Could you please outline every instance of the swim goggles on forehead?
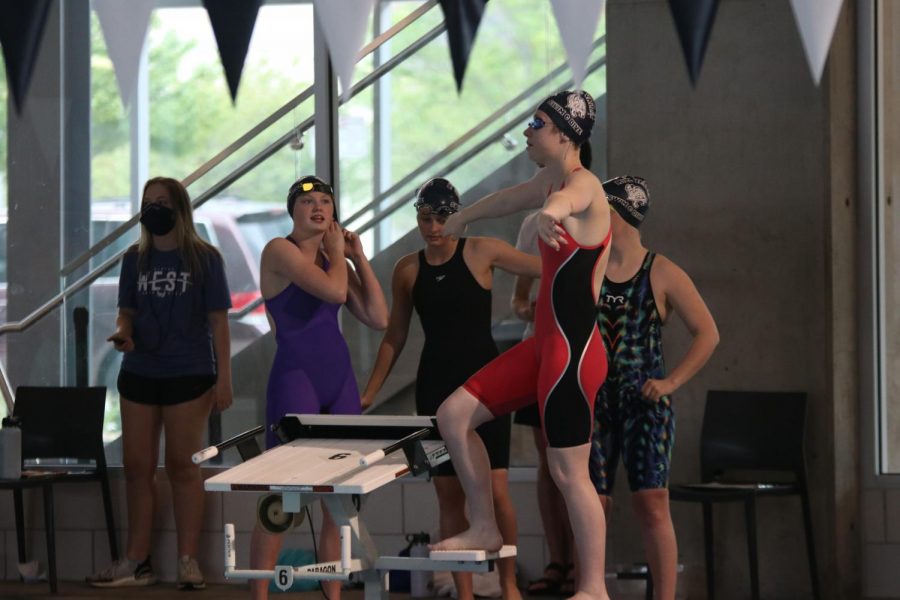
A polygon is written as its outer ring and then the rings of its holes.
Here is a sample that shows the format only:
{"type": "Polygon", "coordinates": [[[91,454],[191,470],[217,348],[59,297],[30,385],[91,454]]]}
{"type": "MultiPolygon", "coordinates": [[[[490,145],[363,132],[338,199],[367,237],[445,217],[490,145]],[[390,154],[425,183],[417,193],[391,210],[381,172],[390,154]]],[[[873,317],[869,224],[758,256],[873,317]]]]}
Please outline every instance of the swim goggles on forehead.
{"type": "Polygon", "coordinates": [[[451,201],[443,202],[436,206],[425,202],[416,202],[414,206],[419,215],[426,216],[432,215],[432,214],[440,216],[448,216],[459,211],[460,207],[459,203],[451,201]]]}
{"type": "Polygon", "coordinates": [[[531,121],[527,122],[526,126],[534,130],[538,130],[545,126],[545,121],[540,118],[536,117],[531,121]]]}
{"type": "Polygon", "coordinates": [[[305,193],[316,191],[328,194],[329,195],[334,196],[333,189],[329,184],[322,182],[314,182],[310,181],[306,182],[300,183],[294,193],[296,194],[305,193]]]}

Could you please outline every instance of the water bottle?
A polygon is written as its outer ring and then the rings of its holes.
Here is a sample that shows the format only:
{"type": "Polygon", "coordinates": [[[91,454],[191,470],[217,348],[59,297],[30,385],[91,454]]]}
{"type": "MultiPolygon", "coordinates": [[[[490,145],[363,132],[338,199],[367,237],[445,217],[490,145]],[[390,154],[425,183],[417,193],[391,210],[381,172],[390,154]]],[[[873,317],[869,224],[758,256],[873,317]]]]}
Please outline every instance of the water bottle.
{"type": "MultiPolygon", "coordinates": [[[[429,588],[431,582],[432,572],[423,570],[412,570],[410,573],[410,596],[416,598],[429,597],[431,594],[429,588]]],[[[430,536],[423,532],[406,537],[410,543],[410,557],[428,558],[429,554],[428,544],[430,543],[430,536]]]]}
{"type": "Polygon", "coordinates": [[[2,428],[0,428],[0,478],[11,479],[17,479],[21,477],[22,460],[21,457],[21,432],[19,419],[15,417],[7,417],[2,420],[2,428]]]}

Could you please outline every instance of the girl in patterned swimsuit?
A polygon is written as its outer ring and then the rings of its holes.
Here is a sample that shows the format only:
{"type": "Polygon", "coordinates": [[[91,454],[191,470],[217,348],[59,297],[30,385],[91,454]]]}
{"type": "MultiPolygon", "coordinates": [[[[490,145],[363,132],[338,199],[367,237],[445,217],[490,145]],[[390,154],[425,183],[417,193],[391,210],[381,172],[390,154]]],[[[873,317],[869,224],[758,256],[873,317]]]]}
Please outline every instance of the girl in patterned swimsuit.
{"type": "Polygon", "coordinates": [[[627,470],[632,503],[641,531],[657,598],[674,600],[677,571],[677,551],[675,534],[669,509],[668,478],[675,423],[671,394],[690,379],[707,362],[719,340],[716,325],[706,305],[688,275],[672,261],[644,248],[639,230],[650,203],[646,182],[641,177],[621,176],[603,183],[613,213],[611,217],[614,236],[608,268],[602,289],[598,319],[609,361],[609,376],[597,396],[590,466],[591,477],[608,515],[612,504],[612,489],[619,457],[627,470]],[[662,326],[673,312],[684,322],[693,339],[689,349],[670,372],[666,373],[662,351],[662,326]]]}
{"type": "Polygon", "coordinates": [[[485,366],[447,399],[438,410],[438,424],[463,487],[470,511],[470,529],[432,546],[432,550],[499,549],[502,543],[491,501],[489,466],[483,444],[474,432],[476,427],[498,416],[537,401],[543,430],[548,442],[548,466],[566,502],[581,563],[575,599],[608,599],[604,579],[605,520],[602,507],[590,481],[586,467],[589,457],[594,398],[605,376],[605,354],[596,321],[596,304],[606,265],[610,233],[610,215],[602,185],[594,175],[581,167],[580,148],[588,142],[595,115],[593,98],[585,92],[560,92],[543,101],[524,133],[528,156],[542,168],[529,181],[492,194],[447,219],[444,235],[461,237],[467,223],[483,218],[498,217],[527,209],[540,208],[537,219],[542,265],[541,286],[536,304],[535,335],[485,366]]]}

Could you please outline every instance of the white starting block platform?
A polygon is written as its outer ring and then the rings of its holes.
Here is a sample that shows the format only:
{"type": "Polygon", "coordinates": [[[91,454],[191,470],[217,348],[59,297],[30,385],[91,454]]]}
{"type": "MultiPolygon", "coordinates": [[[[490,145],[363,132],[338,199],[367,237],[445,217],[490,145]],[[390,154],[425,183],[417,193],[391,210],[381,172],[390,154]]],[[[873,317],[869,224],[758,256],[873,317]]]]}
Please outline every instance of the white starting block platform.
{"type": "Polygon", "coordinates": [[[262,453],[247,446],[264,429],[260,427],[197,453],[193,460],[199,463],[232,446],[238,446],[246,461],[205,481],[207,491],[230,492],[250,492],[270,494],[260,504],[260,524],[271,531],[286,531],[293,521],[293,516],[315,501],[322,500],[341,531],[341,561],[298,566],[281,565],[272,570],[236,570],[233,525],[225,524],[225,577],[231,579],[273,579],[279,588],[288,589],[296,579],[364,581],[366,600],[386,599],[388,594],[387,576],[389,570],[438,570],[484,572],[492,569],[492,560],[516,556],[516,546],[504,546],[498,553],[479,550],[433,552],[429,557],[381,556],[362,521],[359,512],[367,494],[400,478],[419,475],[450,459],[447,449],[439,437],[433,417],[312,415],[285,415],[276,432],[284,444],[262,453]]]}

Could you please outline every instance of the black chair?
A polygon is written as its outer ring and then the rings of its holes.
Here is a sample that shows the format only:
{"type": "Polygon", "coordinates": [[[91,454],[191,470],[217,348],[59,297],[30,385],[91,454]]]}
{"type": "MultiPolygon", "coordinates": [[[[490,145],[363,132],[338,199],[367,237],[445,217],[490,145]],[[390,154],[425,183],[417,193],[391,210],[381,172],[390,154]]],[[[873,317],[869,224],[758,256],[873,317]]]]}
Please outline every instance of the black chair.
{"type": "Polygon", "coordinates": [[[106,387],[18,387],[15,397],[14,415],[21,420],[23,463],[29,462],[21,480],[0,479],[0,489],[13,489],[19,562],[26,562],[24,509],[22,489],[41,488],[43,492],[48,561],[48,575],[51,591],[57,592],[53,506],[53,486],[62,483],[93,481],[100,481],[111,556],[113,560],[118,560],[118,550],[102,435],[106,391],[106,387]],[[53,466],[48,465],[49,459],[66,459],[62,461],[52,461],[53,466]]]}
{"type": "Polygon", "coordinates": [[[702,504],[703,513],[708,599],[714,599],[714,560],[712,504],[724,502],[743,502],[745,510],[752,598],[758,600],[759,596],[756,526],[756,499],[763,496],[800,495],[813,595],[816,600],[820,599],[804,451],[806,411],[806,393],[709,391],[703,421],[701,436],[701,484],[671,485],[670,498],[676,501],[698,502],[702,504]]]}

